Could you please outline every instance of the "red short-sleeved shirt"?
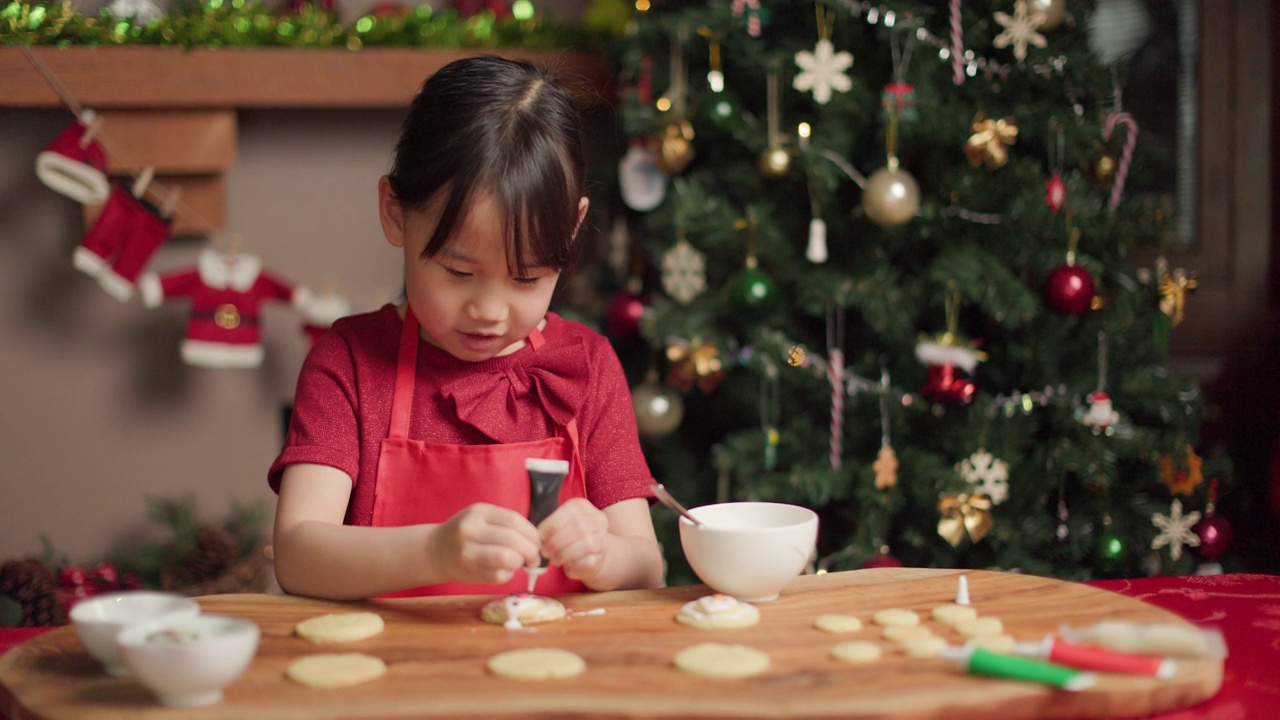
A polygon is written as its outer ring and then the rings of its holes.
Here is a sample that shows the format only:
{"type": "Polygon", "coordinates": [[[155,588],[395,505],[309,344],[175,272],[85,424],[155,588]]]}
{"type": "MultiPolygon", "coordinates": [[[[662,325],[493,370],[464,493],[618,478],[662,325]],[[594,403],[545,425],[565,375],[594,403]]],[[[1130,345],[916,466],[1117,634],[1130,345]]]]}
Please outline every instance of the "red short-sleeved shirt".
{"type": "MultiPolygon", "coordinates": [[[[602,508],[626,499],[650,496],[651,474],[640,448],[629,389],[613,348],[604,337],[584,325],[549,312],[543,334],[548,342],[536,352],[529,346],[509,355],[475,363],[460,360],[419,339],[417,377],[409,434],[410,439],[461,445],[534,441],[553,436],[555,420],[576,419],[589,501],[602,508]]],[[[325,464],[343,471],[354,480],[345,522],[351,525],[371,525],[375,481],[381,441],[389,434],[391,400],[402,320],[392,304],[377,311],[341,319],[312,347],[299,376],[291,424],[282,450],[268,472],[269,485],[277,492],[285,466],[296,463],[325,464]]]]}

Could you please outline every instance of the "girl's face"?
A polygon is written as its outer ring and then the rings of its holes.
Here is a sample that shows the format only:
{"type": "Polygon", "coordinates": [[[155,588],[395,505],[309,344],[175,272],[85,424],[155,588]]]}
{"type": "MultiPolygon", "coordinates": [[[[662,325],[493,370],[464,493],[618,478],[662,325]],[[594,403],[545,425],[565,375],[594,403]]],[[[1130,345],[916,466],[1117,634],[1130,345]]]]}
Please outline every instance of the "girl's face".
{"type": "MultiPolygon", "coordinates": [[[[434,201],[421,210],[404,209],[391,193],[385,177],[379,184],[380,206],[383,228],[388,241],[403,250],[407,297],[426,339],[461,360],[476,362],[511,353],[522,347],[523,340],[545,317],[561,271],[550,267],[529,268],[523,273],[509,269],[502,218],[504,214],[488,192],[477,198],[443,251],[431,258],[421,255],[438,222],[439,208],[434,201]]],[[[584,198],[579,211],[586,211],[584,198]]]]}

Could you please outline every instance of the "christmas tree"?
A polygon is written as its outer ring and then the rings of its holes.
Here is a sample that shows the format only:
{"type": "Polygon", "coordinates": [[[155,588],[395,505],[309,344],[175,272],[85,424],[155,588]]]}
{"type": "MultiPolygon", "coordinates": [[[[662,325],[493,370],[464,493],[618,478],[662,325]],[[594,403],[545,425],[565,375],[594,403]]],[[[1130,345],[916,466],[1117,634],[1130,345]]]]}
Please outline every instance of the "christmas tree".
{"type": "MultiPolygon", "coordinates": [[[[840,570],[882,564],[1006,569],[1069,578],[1188,572],[1228,550],[1230,529],[1211,506],[1226,461],[1203,460],[1196,442],[1203,403],[1195,383],[1172,376],[1167,367],[1170,338],[1194,287],[1194,273],[1164,263],[1163,252],[1180,231],[1169,184],[1176,171],[1173,149],[1139,139],[1140,127],[1120,99],[1140,97],[1133,51],[1152,33],[1152,17],[1141,3],[1016,0],[929,2],[642,1],[615,55],[624,89],[619,118],[628,146],[618,167],[619,215],[613,235],[615,276],[605,322],[634,380],[636,415],[653,473],[687,504],[749,499],[801,504],[820,512],[817,570],[840,570]]],[[[654,511],[674,581],[689,580],[670,512],[654,511]]]]}

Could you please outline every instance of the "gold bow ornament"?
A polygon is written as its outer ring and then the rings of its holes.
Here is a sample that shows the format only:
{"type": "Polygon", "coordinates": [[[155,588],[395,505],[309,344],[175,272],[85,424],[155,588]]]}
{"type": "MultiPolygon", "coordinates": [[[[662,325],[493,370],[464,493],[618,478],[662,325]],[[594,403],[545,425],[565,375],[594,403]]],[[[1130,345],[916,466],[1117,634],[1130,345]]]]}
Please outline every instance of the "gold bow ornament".
{"type": "Polygon", "coordinates": [[[971,125],[971,135],[966,142],[964,150],[970,165],[976,167],[984,162],[989,169],[996,169],[1006,164],[1009,158],[1008,145],[1015,144],[1018,132],[1015,120],[1009,119],[992,120],[987,118],[981,113],[977,113],[971,125]]]}
{"type": "Polygon", "coordinates": [[[1186,296],[1190,292],[1195,290],[1198,286],[1197,280],[1188,276],[1185,270],[1178,268],[1163,275],[1160,281],[1159,290],[1160,295],[1159,308],[1163,313],[1171,318],[1171,323],[1174,327],[1183,320],[1186,296]]]}
{"type": "Polygon", "coordinates": [[[711,393],[717,386],[725,374],[719,348],[713,343],[706,343],[695,337],[692,341],[674,340],[670,341],[666,348],[665,353],[670,365],[667,381],[686,393],[695,385],[704,393],[711,393]]]}
{"type": "Polygon", "coordinates": [[[992,502],[989,496],[982,493],[942,493],[939,498],[938,508],[940,516],[937,528],[938,534],[954,547],[958,547],[966,536],[973,542],[979,542],[989,533],[994,523],[991,513],[992,502]]]}

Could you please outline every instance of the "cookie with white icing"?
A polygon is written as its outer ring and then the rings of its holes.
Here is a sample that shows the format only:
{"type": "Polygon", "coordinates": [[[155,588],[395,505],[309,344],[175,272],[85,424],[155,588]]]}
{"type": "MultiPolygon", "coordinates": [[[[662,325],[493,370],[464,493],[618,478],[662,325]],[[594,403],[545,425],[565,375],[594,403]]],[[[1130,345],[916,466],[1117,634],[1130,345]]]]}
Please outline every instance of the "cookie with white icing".
{"type": "Polygon", "coordinates": [[[481,617],[485,622],[516,629],[526,625],[550,622],[562,619],[566,616],[566,608],[562,603],[554,598],[527,594],[515,594],[489,601],[481,610],[481,617]]]}
{"type": "Polygon", "coordinates": [[[743,628],[757,624],[760,618],[759,612],[756,607],[731,596],[717,593],[699,598],[684,604],[676,615],[676,620],[682,624],[705,629],[743,628]]]}

